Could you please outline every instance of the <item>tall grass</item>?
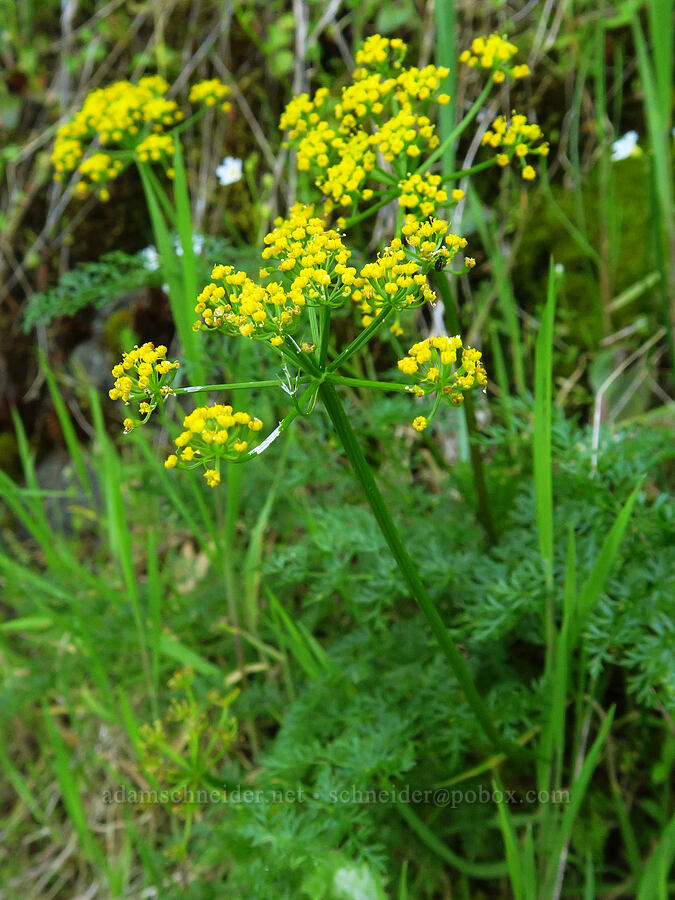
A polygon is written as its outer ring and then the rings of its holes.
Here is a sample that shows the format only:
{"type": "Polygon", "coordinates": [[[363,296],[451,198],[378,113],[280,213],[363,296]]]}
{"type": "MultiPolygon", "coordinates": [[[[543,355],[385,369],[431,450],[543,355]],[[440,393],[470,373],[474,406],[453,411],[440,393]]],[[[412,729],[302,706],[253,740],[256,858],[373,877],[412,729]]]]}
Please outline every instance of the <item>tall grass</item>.
{"type": "MultiPolygon", "coordinates": [[[[362,401],[362,377],[335,379],[341,390],[353,389],[347,412],[328,380],[319,389],[327,411],[310,433],[303,420],[257,463],[256,475],[230,464],[218,498],[190,479],[179,482],[164,468],[158,451],[174,434],[167,418],[155,438],[137,428],[124,445],[111,437],[104,404],[92,389],[81,402],[94,439],[87,444],[69,409],[61,376],[41,355],[40,365],[73,477],[65,490],[44,489],[24,415],[11,412],[22,484],[0,471],[3,546],[0,551],[4,622],[0,620],[2,823],[8,900],[34,889],[46,897],[211,896],[211,890],[238,897],[425,900],[442,895],[556,900],[564,896],[672,896],[675,829],[668,786],[673,746],[647,747],[670,723],[659,693],[651,707],[627,692],[619,642],[597,652],[599,626],[632,602],[613,581],[630,552],[673,524],[651,478],[627,459],[625,469],[580,522],[570,491],[583,491],[583,463],[569,448],[588,442],[587,432],[563,422],[555,399],[570,376],[565,351],[577,352],[565,279],[544,247],[549,266],[535,309],[524,310],[517,253],[503,255],[510,224],[471,186],[466,210],[489,271],[489,291],[464,298],[487,313],[481,340],[501,402],[491,402],[487,436],[480,437],[470,402],[463,423],[478,511],[456,500],[458,478],[445,459],[391,426],[400,396],[362,401]],[[173,702],[166,682],[176,667],[193,670],[200,703],[237,684],[241,734],[224,766],[203,771],[186,721],[189,752],[172,760],[200,783],[221,793],[234,786],[317,786],[304,807],[213,807],[189,823],[167,804],[145,809],[101,805],[101,787],[161,787],[163,773],[144,768],[144,726],[163,718],[173,702]],[[402,802],[385,809],[324,803],[320,792],[350,766],[377,789],[416,785],[436,790],[488,780],[496,798],[487,812],[402,802]],[[538,800],[524,812],[504,800],[512,785],[536,788],[538,800]],[[389,717],[366,702],[398,688],[391,671],[405,689],[389,717]],[[385,541],[361,523],[357,514],[369,502],[385,541]],[[415,598],[443,652],[433,647],[411,600],[415,598]],[[338,458],[336,434],[347,449],[354,473],[338,458]],[[404,635],[394,653],[383,648],[396,628],[404,635]],[[398,577],[385,559],[387,543],[401,569],[398,577]],[[335,871],[351,886],[339,892],[335,871]],[[518,527],[521,545],[508,541],[518,527]]],[[[569,204],[561,196],[554,152],[540,182],[541,209],[560,225],[585,276],[586,296],[606,338],[629,307],[657,289],[672,362],[672,202],[670,77],[673,63],[672,22],[665,0],[652,0],[617,17],[579,22],[579,66],[570,75],[567,181],[575,195],[569,204]],[[607,74],[608,35],[630,24],[648,133],[644,143],[651,170],[653,267],[618,294],[622,222],[628,217],[609,150],[624,115],[623,50],[614,51],[611,81],[607,74]],[[586,141],[593,132],[600,221],[588,219],[586,141]]],[[[177,145],[172,199],[141,167],[145,197],[167,280],[172,313],[193,380],[203,385],[208,374],[191,326],[197,284],[187,167],[177,145]],[[177,232],[183,253],[177,263],[172,234],[177,232]]],[[[450,66],[449,91],[456,98],[458,49],[466,45],[459,8],[448,0],[433,5],[436,62],[450,66]]],[[[328,8],[329,38],[348,54],[346,24],[357,33],[369,27],[356,4],[345,5],[344,21],[328,8]]],[[[654,620],[643,624],[645,640],[667,626],[667,581],[654,588],[654,620]]],[[[449,331],[462,330],[457,298],[446,280],[439,285],[449,331]]],[[[11,4],[12,28],[31,36],[36,6],[11,4]]],[[[535,45],[544,46],[553,24],[545,8],[528,21],[535,45]]],[[[237,4],[236,17],[270,58],[277,53],[253,26],[250,8],[237,4]]],[[[454,130],[460,111],[451,104],[440,112],[441,138],[454,130]]],[[[260,358],[243,353],[226,364],[255,372],[260,358]]],[[[443,173],[455,170],[454,144],[441,157],[443,173]]],[[[363,364],[375,374],[382,364],[380,347],[363,364]]],[[[590,487],[605,477],[601,467],[588,465],[590,487]]]]}

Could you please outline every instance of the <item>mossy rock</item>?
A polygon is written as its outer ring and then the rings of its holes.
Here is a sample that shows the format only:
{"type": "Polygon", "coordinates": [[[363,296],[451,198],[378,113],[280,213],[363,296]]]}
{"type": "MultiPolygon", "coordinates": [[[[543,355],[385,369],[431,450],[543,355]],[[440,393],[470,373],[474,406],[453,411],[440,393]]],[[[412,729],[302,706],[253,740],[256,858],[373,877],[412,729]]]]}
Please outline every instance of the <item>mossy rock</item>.
{"type": "MultiPolygon", "coordinates": [[[[598,266],[564,226],[557,211],[541,191],[530,210],[527,231],[517,254],[518,299],[527,308],[535,309],[543,303],[542,288],[551,255],[565,270],[564,286],[559,305],[562,326],[574,331],[573,342],[584,349],[595,350],[604,334],[601,300],[600,275],[598,266]]],[[[602,255],[603,221],[615,232],[608,245],[612,255],[608,261],[613,297],[641,280],[655,268],[652,216],[650,205],[650,175],[648,157],[639,156],[610,164],[608,185],[615,198],[614,207],[603,209],[603,198],[609,195],[601,190],[601,167],[596,165],[582,186],[581,201],[585,219],[587,240],[598,255],[602,255]],[[623,219],[616,218],[623,211],[623,219]]],[[[617,330],[635,319],[640,312],[653,315],[658,303],[654,287],[613,317],[612,328],[617,330]]],[[[550,190],[560,212],[577,227],[579,199],[574,190],[554,184],[550,190]]]]}

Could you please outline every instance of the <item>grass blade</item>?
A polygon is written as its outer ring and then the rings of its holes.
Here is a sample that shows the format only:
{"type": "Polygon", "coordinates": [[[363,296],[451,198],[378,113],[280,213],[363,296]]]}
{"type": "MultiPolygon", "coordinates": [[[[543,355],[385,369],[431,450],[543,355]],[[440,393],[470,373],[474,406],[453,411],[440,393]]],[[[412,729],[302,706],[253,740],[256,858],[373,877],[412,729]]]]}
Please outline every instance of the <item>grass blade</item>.
{"type": "Polygon", "coordinates": [[[107,863],[95,838],[88,824],[85,810],[80,795],[76,778],[70,764],[70,760],[64,743],[56,725],[49,711],[45,707],[44,717],[55,758],[55,769],[64,805],[79,839],[80,844],[85,855],[91,862],[105,871],[108,871],[107,863]]]}
{"type": "Polygon", "coordinates": [[[602,590],[612,565],[618,555],[618,551],[642,483],[641,479],[629,497],[614,523],[606,539],[585,585],[580,594],[577,607],[577,613],[571,625],[571,633],[570,650],[574,647],[577,642],[594,605],[602,590]]]}
{"type": "Polygon", "coordinates": [[[551,446],[552,400],[553,334],[555,316],[556,292],[556,275],[552,257],[549,268],[547,299],[536,344],[535,369],[534,434],[533,448],[537,520],[540,552],[543,563],[547,586],[550,592],[553,586],[553,504],[551,446]]]}
{"type": "Polygon", "coordinates": [[[183,666],[187,666],[204,675],[221,680],[223,674],[219,667],[211,663],[195,652],[174,638],[167,635],[162,635],[159,644],[162,654],[183,666]]]}
{"type": "Polygon", "coordinates": [[[570,791],[569,802],[565,808],[559,828],[551,846],[546,849],[546,855],[549,861],[548,873],[543,892],[543,897],[551,897],[558,877],[558,873],[564,849],[569,841],[574,823],[577,817],[592,775],[597,765],[600,755],[614,718],[615,707],[612,706],[605,718],[597,736],[570,791]]]}
{"type": "Polygon", "coordinates": [[[53,374],[43,353],[40,351],[40,362],[65,441],[72,461],[83,489],[89,497],[92,493],[92,486],[87,471],[79,441],[64,401],[53,374]]]}
{"type": "Polygon", "coordinates": [[[493,788],[493,797],[497,796],[501,797],[497,802],[498,818],[504,844],[508,869],[514,900],[524,900],[523,885],[523,876],[518,841],[512,817],[507,805],[504,800],[504,794],[503,787],[499,779],[495,778],[492,782],[493,788]]]}
{"type": "Polygon", "coordinates": [[[637,900],[668,900],[670,895],[668,881],[675,857],[675,816],[673,816],[664,831],[657,846],[651,855],[645,867],[637,895],[637,900]]]}

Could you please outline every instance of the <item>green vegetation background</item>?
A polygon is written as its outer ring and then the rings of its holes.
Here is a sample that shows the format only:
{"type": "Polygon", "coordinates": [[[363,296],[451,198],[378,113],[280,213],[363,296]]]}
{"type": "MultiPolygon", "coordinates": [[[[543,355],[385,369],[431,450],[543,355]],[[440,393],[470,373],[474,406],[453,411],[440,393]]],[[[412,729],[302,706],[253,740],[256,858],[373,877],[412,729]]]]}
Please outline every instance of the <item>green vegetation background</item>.
{"type": "MultiPolygon", "coordinates": [[[[675,714],[672,300],[672,17],[664,2],[538,4],[374,2],[51,2],[2,0],[0,327],[0,897],[370,898],[521,897],[665,897],[673,890],[675,714]],[[200,264],[250,261],[274,211],[285,209],[288,188],[277,118],[293,92],[341,83],[358,40],[376,31],[408,41],[411,58],[451,65],[476,34],[507,31],[535,73],[516,93],[499,99],[536,117],[553,145],[546,172],[527,190],[498,174],[470,191],[461,226],[479,265],[456,294],[464,336],[483,348],[493,387],[477,409],[496,541],[486,542],[477,518],[466,434],[450,414],[429,436],[409,430],[411,399],[346,392],[350,416],[432,597],[458,640],[502,734],[535,748],[550,705],[540,613],[551,595],[561,622],[572,579],[595,598],[582,643],[570,663],[566,732],[557,736],[562,789],[577,782],[601,735],[596,765],[574,815],[541,799],[509,808],[462,799],[421,803],[333,801],[340,792],[511,789],[521,797],[537,785],[536,758],[493,760],[449,669],[406,592],[321,412],[215,491],[163,471],[164,432],[138,432],[119,440],[119,411],[106,401],[110,365],[133,340],[171,341],[173,333],[160,272],[147,270],[139,253],[152,239],[134,177],[119,179],[109,204],[75,203],[51,184],[48,155],[56,124],[96,85],[156,70],[174,83],[216,74],[236,87],[234,113],[222,124],[208,118],[186,144],[196,229],[205,235],[200,264]],[[535,359],[551,256],[559,268],[552,363],[553,579],[542,566],[535,482],[535,359]],[[204,789],[233,795],[245,789],[305,793],[303,802],[121,803],[119,790],[204,789]],[[599,582],[597,560],[609,559],[606,540],[636,485],[640,485],[619,547],[599,582]],[[244,159],[244,179],[222,188],[214,170],[225,155],[244,159]],[[629,129],[639,132],[638,153],[612,161],[612,144],[629,129]],[[563,855],[567,863],[562,887],[545,877],[563,855]],[[187,665],[194,676],[169,679],[187,665]]],[[[209,345],[212,370],[236,381],[275,376],[255,346],[218,340],[209,345]]],[[[364,368],[385,374],[394,360],[385,344],[375,348],[364,368]]],[[[280,397],[256,407],[265,422],[284,414],[280,397]]],[[[454,93],[459,107],[472,86],[460,72],[454,93]]],[[[402,340],[415,340],[425,323],[418,320],[402,340]]],[[[472,158],[469,140],[457,157],[472,158]]]]}

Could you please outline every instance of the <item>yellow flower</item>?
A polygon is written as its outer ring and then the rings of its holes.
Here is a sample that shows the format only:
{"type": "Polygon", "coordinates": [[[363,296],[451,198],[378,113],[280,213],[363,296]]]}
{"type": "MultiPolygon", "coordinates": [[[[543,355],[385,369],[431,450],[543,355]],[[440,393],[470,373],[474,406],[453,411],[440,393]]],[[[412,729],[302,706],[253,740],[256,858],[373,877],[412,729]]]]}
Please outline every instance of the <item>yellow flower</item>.
{"type": "Polygon", "coordinates": [[[221,480],[219,472],[217,470],[209,469],[204,472],[204,477],[207,483],[211,487],[215,487],[219,484],[221,480]]]}
{"type": "Polygon", "coordinates": [[[151,134],[137,145],[135,152],[139,159],[143,162],[155,162],[173,155],[174,151],[174,141],[173,137],[167,134],[151,134]]]}
{"type": "Polygon", "coordinates": [[[448,196],[440,176],[431,174],[420,175],[416,173],[399,182],[399,205],[407,209],[415,216],[420,219],[425,219],[436,214],[437,207],[447,202],[448,196]]]}
{"type": "MultiPolygon", "coordinates": [[[[482,139],[482,144],[496,149],[503,148],[502,152],[498,153],[496,157],[497,164],[503,167],[508,165],[512,156],[524,163],[527,155],[532,154],[546,156],[548,152],[548,144],[542,141],[543,134],[538,124],[528,122],[527,117],[521,114],[513,113],[508,121],[504,116],[497,117],[493,122],[490,129],[485,132],[482,139]]],[[[526,180],[532,180],[536,175],[534,168],[530,165],[525,165],[522,174],[526,180]]]]}
{"type": "MultiPolygon", "coordinates": [[[[112,374],[115,379],[114,386],[109,392],[110,399],[120,399],[127,405],[133,402],[138,405],[138,414],[147,418],[158,404],[171,393],[170,385],[180,365],[178,361],[171,362],[166,359],[167,348],[162,345],[155,347],[154,343],[148,342],[124,354],[121,361],[113,367],[112,374]]],[[[128,423],[133,421],[125,418],[124,425],[126,433],[131,430],[128,423]]]]}
{"type": "Polygon", "coordinates": [[[263,428],[263,422],[245,411],[234,411],[230,405],[214,404],[196,408],[183,419],[184,431],[176,437],[174,443],[181,452],[179,456],[174,454],[171,467],[180,466],[184,468],[186,463],[194,463],[186,468],[193,468],[194,464],[203,465],[207,482],[213,487],[219,483],[217,466],[220,460],[241,460],[241,454],[251,446],[251,442],[257,442],[255,434],[263,428]]]}
{"type": "MultiPolygon", "coordinates": [[[[159,76],[145,76],[135,84],[125,80],[115,82],[90,92],[73,118],[58,129],[51,158],[55,171],[55,180],[62,180],[65,174],[78,170],[86,181],[99,187],[98,195],[103,201],[110,197],[106,184],[117,177],[135,154],[143,162],[160,161],[173,154],[174,140],[171,133],[184,117],[176,101],[165,96],[169,89],[168,83],[159,76]],[[97,147],[96,151],[87,156],[90,147],[97,147]]],[[[217,79],[196,84],[191,91],[191,100],[211,105],[219,102],[224,109],[229,109],[231,104],[221,102],[231,91],[217,79]]],[[[75,189],[80,197],[91,192],[87,183],[79,182],[75,189]]]]}
{"type": "MultiPolygon", "coordinates": [[[[431,394],[440,395],[441,399],[452,405],[459,405],[463,400],[463,392],[477,385],[485,386],[487,382],[487,375],[481,361],[482,353],[474,348],[463,348],[461,337],[434,336],[417,343],[410,348],[407,356],[398,361],[398,368],[405,374],[414,376],[415,383],[411,389],[418,397],[431,394]],[[458,355],[461,350],[461,364],[457,367],[458,355]]],[[[430,420],[424,417],[417,417],[412,426],[419,431],[428,426],[430,420]]]]}
{"type": "Polygon", "coordinates": [[[518,48],[504,37],[494,33],[488,36],[478,37],[472,41],[470,50],[463,51],[458,59],[472,68],[481,68],[493,71],[493,78],[496,83],[503,82],[507,73],[516,79],[524,77],[529,74],[529,68],[524,64],[512,66],[508,65],[518,51],[518,48]]]}
{"type": "Polygon", "coordinates": [[[228,102],[223,102],[225,98],[229,96],[231,92],[230,88],[219,80],[214,78],[202,81],[193,85],[190,91],[189,97],[190,103],[203,103],[207,106],[214,106],[220,104],[222,111],[229,111],[232,105],[228,102]]]}

